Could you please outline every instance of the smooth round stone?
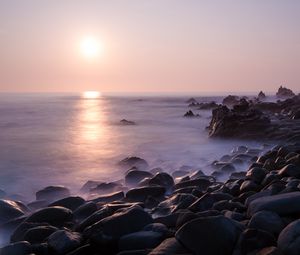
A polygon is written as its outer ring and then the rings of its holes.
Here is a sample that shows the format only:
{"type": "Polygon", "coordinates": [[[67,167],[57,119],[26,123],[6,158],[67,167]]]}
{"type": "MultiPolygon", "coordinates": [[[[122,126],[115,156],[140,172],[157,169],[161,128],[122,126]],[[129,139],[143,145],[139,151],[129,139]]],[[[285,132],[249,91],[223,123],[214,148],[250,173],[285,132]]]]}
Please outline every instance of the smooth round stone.
{"type": "Polygon", "coordinates": [[[36,193],[36,200],[45,200],[52,201],[70,196],[70,192],[68,188],[61,186],[49,186],[37,192],[36,193]]]}
{"type": "Polygon", "coordinates": [[[300,220],[296,220],[291,223],[284,228],[280,234],[277,241],[278,248],[284,253],[282,254],[293,255],[299,255],[300,247],[300,220]]]}
{"type": "Polygon", "coordinates": [[[76,196],[72,196],[70,197],[64,198],[54,202],[47,206],[61,206],[69,209],[73,211],[86,202],[85,201],[83,198],[76,196]]]}
{"type": "Polygon", "coordinates": [[[71,232],[63,230],[59,230],[50,235],[47,241],[49,248],[58,254],[66,254],[66,253],[74,250],[80,246],[82,241],[82,238],[80,234],[76,232],[71,232]]]}
{"type": "Polygon", "coordinates": [[[25,241],[20,241],[22,242],[18,242],[10,244],[0,249],[0,255],[29,255],[31,252],[31,248],[29,243],[25,241]]]}
{"type": "Polygon", "coordinates": [[[21,202],[17,202],[10,200],[4,200],[0,199],[0,224],[21,216],[24,215],[25,211],[24,212],[25,206],[20,203],[21,202]]]}
{"type": "Polygon", "coordinates": [[[223,216],[214,216],[210,217],[200,218],[190,221],[182,226],[176,233],[176,239],[181,243],[189,250],[196,254],[217,255],[231,255],[240,233],[242,229],[236,222],[229,219],[223,216]]]}
{"type": "Polygon", "coordinates": [[[23,240],[27,241],[32,244],[42,243],[43,241],[53,233],[58,230],[56,227],[50,226],[39,226],[37,227],[31,228],[25,232],[23,240]]]}

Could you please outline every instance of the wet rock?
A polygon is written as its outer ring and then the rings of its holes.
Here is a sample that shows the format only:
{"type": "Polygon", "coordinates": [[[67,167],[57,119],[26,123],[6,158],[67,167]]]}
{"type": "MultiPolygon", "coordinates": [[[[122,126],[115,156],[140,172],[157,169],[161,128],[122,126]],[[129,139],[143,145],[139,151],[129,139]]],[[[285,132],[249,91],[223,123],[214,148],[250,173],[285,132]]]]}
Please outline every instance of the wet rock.
{"type": "Polygon", "coordinates": [[[133,167],[137,167],[139,170],[143,170],[148,168],[149,166],[146,160],[143,159],[138,157],[127,157],[120,161],[119,161],[118,165],[121,167],[129,169],[133,167]]]}
{"type": "Polygon", "coordinates": [[[153,223],[146,225],[143,229],[143,231],[151,231],[161,233],[163,237],[166,237],[171,235],[171,232],[164,224],[160,223],[153,223]]]}
{"type": "Polygon", "coordinates": [[[52,201],[64,198],[70,196],[70,191],[66,187],[60,186],[49,186],[37,192],[36,193],[36,200],[45,200],[52,201]]]}
{"type": "Polygon", "coordinates": [[[288,193],[258,198],[250,202],[248,209],[248,215],[252,215],[257,212],[265,210],[274,212],[280,215],[280,216],[298,214],[300,213],[300,192],[290,192],[292,193],[288,193]]]}
{"type": "Polygon", "coordinates": [[[81,220],[86,218],[93,214],[96,210],[97,212],[97,207],[96,203],[92,202],[87,202],[76,209],[73,213],[75,219],[80,221],[81,220]]]}
{"type": "Polygon", "coordinates": [[[105,195],[106,196],[99,196],[93,199],[92,201],[95,203],[110,203],[116,201],[122,200],[124,197],[124,192],[122,191],[118,192],[117,192],[105,195]]]}
{"type": "Polygon", "coordinates": [[[10,244],[0,249],[0,255],[29,255],[31,252],[31,248],[29,243],[25,241],[21,241],[23,242],[18,242],[10,244]]]}
{"type": "Polygon", "coordinates": [[[283,221],[277,213],[270,211],[260,211],[256,213],[255,213],[250,220],[248,225],[250,229],[251,228],[260,229],[270,233],[276,236],[281,232],[284,227],[285,226],[283,221]]]}
{"type": "Polygon", "coordinates": [[[188,111],[184,114],[184,117],[188,117],[191,118],[196,117],[200,117],[200,115],[198,114],[194,114],[193,111],[190,110],[188,111]]]}
{"type": "Polygon", "coordinates": [[[197,105],[199,110],[210,110],[218,107],[219,106],[216,102],[212,101],[213,102],[201,103],[200,103],[197,105]]]}
{"type": "Polygon", "coordinates": [[[250,179],[259,184],[263,181],[267,173],[268,172],[264,169],[259,167],[254,167],[247,171],[246,177],[250,179]]]}
{"type": "Polygon", "coordinates": [[[295,96],[294,92],[291,90],[285,87],[281,86],[280,86],[276,94],[277,97],[282,98],[286,98],[295,96]]]}
{"type": "Polygon", "coordinates": [[[176,233],[176,239],[180,242],[189,250],[196,254],[217,255],[231,255],[232,253],[238,237],[241,231],[240,227],[233,221],[223,216],[214,216],[212,217],[198,218],[187,223],[180,228],[176,233]],[[209,229],[211,231],[206,231],[209,229]]]}
{"type": "Polygon", "coordinates": [[[200,189],[198,190],[205,190],[212,184],[210,180],[206,178],[196,178],[198,179],[182,181],[178,183],[174,186],[174,189],[178,189],[187,187],[196,186],[200,189]]]}
{"type": "Polygon", "coordinates": [[[181,255],[179,254],[186,255],[190,253],[175,239],[177,238],[169,238],[165,240],[161,243],[161,244],[150,252],[149,255],[163,255],[172,254],[181,255]]]}
{"type": "Polygon", "coordinates": [[[120,238],[118,246],[119,246],[119,250],[123,251],[124,250],[137,250],[152,249],[159,245],[163,240],[163,234],[158,232],[152,231],[138,231],[140,232],[136,232],[129,234],[125,235],[120,238]]]}
{"type": "Polygon", "coordinates": [[[137,124],[133,121],[131,121],[124,119],[122,119],[120,122],[121,125],[135,125],[137,124]]]}
{"type": "Polygon", "coordinates": [[[26,222],[39,223],[47,223],[53,226],[61,227],[62,226],[67,222],[72,220],[73,216],[72,211],[66,208],[58,206],[54,206],[56,207],[49,207],[41,209],[35,212],[26,219],[26,222]]]}
{"type": "Polygon", "coordinates": [[[83,198],[76,196],[72,196],[70,197],[64,198],[60,200],[54,202],[49,205],[49,207],[54,206],[59,206],[67,208],[73,211],[75,210],[86,202],[85,201],[83,198]]]}
{"type": "Polygon", "coordinates": [[[225,105],[230,106],[235,105],[239,103],[239,97],[234,95],[229,95],[223,99],[222,104],[225,105]]]}
{"type": "Polygon", "coordinates": [[[251,253],[249,252],[255,252],[253,251],[259,250],[263,248],[276,245],[276,241],[273,236],[269,233],[262,230],[254,229],[246,229],[241,235],[238,242],[238,245],[240,252],[241,255],[246,255],[251,253]]]}
{"type": "Polygon", "coordinates": [[[94,254],[95,250],[94,249],[90,244],[85,244],[87,245],[84,245],[76,249],[71,252],[70,252],[66,255],[87,255],[94,254]]]}
{"type": "Polygon", "coordinates": [[[258,95],[258,99],[260,100],[264,100],[266,97],[265,93],[262,91],[260,91],[258,95]]]}
{"type": "Polygon", "coordinates": [[[279,249],[284,253],[282,254],[293,255],[297,255],[299,254],[300,246],[300,220],[297,220],[291,223],[283,229],[278,238],[277,244],[279,249]]]}
{"type": "Polygon", "coordinates": [[[252,191],[257,191],[261,188],[260,187],[258,184],[251,180],[245,180],[240,187],[240,192],[242,193],[252,191]]]}
{"type": "Polygon", "coordinates": [[[24,215],[25,211],[24,212],[25,206],[20,203],[21,202],[17,202],[10,200],[6,200],[0,199],[0,224],[21,216],[24,215]]]}
{"type": "Polygon", "coordinates": [[[76,249],[77,248],[81,245],[82,239],[81,235],[79,233],[66,231],[64,230],[59,230],[50,235],[47,242],[49,246],[49,248],[58,254],[66,254],[66,253],[76,249]]]}
{"type": "Polygon", "coordinates": [[[141,181],[145,178],[149,178],[153,177],[153,173],[152,175],[150,172],[138,170],[130,170],[125,176],[125,181],[126,185],[131,186],[137,186],[139,183],[141,181]]]}
{"type": "Polygon", "coordinates": [[[164,187],[160,186],[151,186],[147,187],[140,187],[129,190],[126,194],[126,199],[128,199],[130,201],[135,201],[142,202],[146,200],[149,196],[157,198],[162,198],[164,195],[166,191],[166,190],[164,187]]]}
{"type": "Polygon", "coordinates": [[[92,181],[90,180],[88,181],[81,187],[80,192],[87,193],[92,189],[96,188],[98,184],[99,185],[102,182],[98,181],[92,181]]]}
{"type": "Polygon", "coordinates": [[[171,191],[173,187],[175,184],[173,179],[169,174],[165,173],[159,173],[154,176],[154,177],[149,180],[149,185],[152,185],[161,186],[165,187],[167,191],[171,191]]]}
{"type": "Polygon", "coordinates": [[[142,230],[145,226],[153,222],[151,216],[140,207],[132,207],[124,210],[111,216],[105,218],[101,220],[93,225],[89,227],[84,231],[84,235],[88,238],[94,243],[105,248],[107,252],[115,251],[117,246],[118,241],[122,236],[142,230]]]}
{"type": "Polygon", "coordinates": [[[45,207],[49,204],[48,201],[44,200],[37,200],[32,202],[31,202],[27,204],[27,207],[33,211],[34,211],[43,207],[45,207]]]}
{"type": "Polygon", "coordinates": [[[58,230],[56,227],[50,226],[38,226],[36,227],[28,229],[24,235],[23,239],[24,241],[28,241],[29,243],[34,244],[41,243],[53,233],[57,231],[58,230]]]}
{"type": "Polygon", "coordinates": [[[290,176],[291,177],[300,178],[300,167],[297,166],[292,164],[289,164],[285,166],[279,171],[279,175],[282,177],[290,176]]]}
{"type": "Polygon", "coordinates": [[[90,190],[90,193],[95,194],[102,194],[100,195],[108,194],[119,191],[122,191],[124,188],[122,184],[118,182],[102,182],[95,187],[90,190]]]}

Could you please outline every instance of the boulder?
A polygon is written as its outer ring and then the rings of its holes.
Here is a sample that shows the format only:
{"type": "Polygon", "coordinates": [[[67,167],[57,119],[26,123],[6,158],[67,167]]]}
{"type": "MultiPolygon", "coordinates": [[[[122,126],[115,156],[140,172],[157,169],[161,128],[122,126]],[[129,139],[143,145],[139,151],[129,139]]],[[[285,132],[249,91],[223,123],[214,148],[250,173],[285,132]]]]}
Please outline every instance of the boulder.
{"type": "Polygon", "coordinates": [[[151,186],[147,187],[147,186],[145,187],[140,187],[129,190],[126,194],[126,199],[128,199],[130,201],[140,202],[144,202],[149,196],[157,198],[162,198],[164,195],[166,191],[166,190],[164,187],[160,186],[151,186]]]}
{"type": "Polygon", "coordinates": [[[115,251],[119,240],[122,236],[142,230],[145,226],[153,222],[152,217],[140,207],[136,206],[129,208],[125,209],[120,212],[114,214],[101,220],[89,227],[84,230],[84,236],[90,239],[94,243],[102,247],[105,247],[106,253],[110,252],[115,251]]]}
{"type": "Polygon", "coordinates": [[[47,207],[39,210],[30,215],[26,220],[26,222],[39,223],[47,223],[53,226],[61,227],[62,226],[67,222],[71,221],[73,217],[72,211],[66,208],[58,206],[53,206],[55,207],[47,207]]]}
{"type": "Polygon", "coordinates": [[[186,247],[187,249],[195,254],[216,255],[231,255],[239,235],[243,229],[235,222],[223,216],[213,216],[211,217],[206,217],[200,218],[190,221],[181,227],[176,233],[176,239],[186,247]]]}
{"type": "Polygon", "coordinates": [[[43,189],[36,192],[36,200],[42,200],[53,201],[64,198],[70,196],[70,192],[68,188],[61,186],[48,186],[43,189]]]}
{"type": "Polygon", "coordinates": [[[297,255],[299,254],[300,246],[300,220],[296,220],[291,223],[284,228],[280,234],[277,241],[278,248],[284,253],[282,254],[291,255],[297,255]]]}
{"type": "Polygon", "coordinates": [[[120,122],[121,125],[126,125],[124,126],[129,125],[135,125],[137,124],[133,121],[128,120],[124,119],[123,118],[120,122]]]}
{"type": "Polygon", "coordinates": [[[154,177],[149,180],[149,185],[160,186],[162,186],[166,188],[166,190],[170,192],[175,184],[173,178],[169,174],[165,173],[159,173],[154,176],[154,177]]]}
{"type": "Polygon", "coordinates": [[[21,216],[24,215],[25,211],[23,210],[25,209],[20,202],[16,202],[11,200],[6,200],[0,199],[0,224],[21,216]]]}
{"type": "Polygon", "coordinates": [[[292,193],[287,193],[270,196],[261,197],[256,199],[251,202],[250,203],[248,207],[248,215],[253,216],[256,212],[265,210],[274,212],[281,216],[288,216],[300,213],[300,192],[290,192],[292,193]]]}
{"type": "Polygon", "coordinates": [[[225,105],[230,106],[235,105],[239,103],[239,99],[241,99],[237,96],[233,95],[229,95],[223,99],[222,104],[225,105]]]}
{"type": "Polygon", "coordinates": [[[146,178],[150,177],[149,178],[153,177],[153,173],[152,175],[150,172],[138,170],[129,170],[125,176],[125,184],[128,186],[137,186],[139,182],[146,178]]]}
{"type": "Polygon", "coordinates": [[[180,255],[186,255],[190,253],[183,247],[181,243],[176,240],[176,238],[169,238],[167,239],[166,239],[157,247],[150,252],[149,255],[169,255],[173,254],[180,255]]]}
{"type": "Polygon", "coordinates": [[[96,203],[92,202],[87,202],[76,209],[73,213],[75,219],[80,221],[88,217],[94,213],[98,209],[96,203]]]}
{"type": "Polygon", "coordinates": [[[41,243],[53,233],[57,231],[58,230],[56,227],[50,226],[39,226],[31,228],[25,232],[23,239],[25,241],[27,241],[32,244],[36,244],[41,243]]]}
{"type": "Polygon", "coordinates": [[[276,94],[277,97],[282,98],[286,98],[295,96],[295,94],[292,90],[282,86],[280,86],[276,94]]]}
{"type": "Polygon", "coordinates": [[[274,235],[274,236],[278,236],[280,232],[281,232],[285,225],[284,222],[278,214],[274,212],[270,211],[259,211],[253,215],[248,224],[249,228],[260,229],[270,233],[274,235]]]}
{"type": "Polygon", "coordinates": [[[120,251],[127,250],[139,250],[152,249],[159,245],[163,240],[164,238],[162,233],[154,231],[138,231],[140,232],[136,232],[125,235],[120,238],[118,246],[120,251]]]}
{"type": "Polygon", "coordinates": [[[73,211],[85,203],[85,200],[83,198],[76,196],[72,196],[70,197],[64,198],[60,200],[54,202],[49,205],[49,207],[54,206],[59,206],[67,208],[73,211]]]}
{"type": "Polygon", "coordinates": [[[29,243],[25,241],[20,241],[22,242],[18,242],[10,244],[0,249],[0,255],[29,255],[31,252],[31,248],[29,243]]]}
{"type": "Polygon", "coordinates": [[[81,245],[82,239],[81,235],[79,233],[62,230],[59,230],[50,235],[47,241],[49,248],[57,254],[65,254],[77,248],[81,245]]]}
{"type": "Polygon", "coordinates": [[[138,157],[132,156],[134,157],[129,157],[125,158],[122,160],[118,162],[118,164],[120,167],[129,169],[133,167],[135,167],[139,169],[140,170],[144,170],[148,168],[149,166],[146,160],[143,159],[138,157]]]}

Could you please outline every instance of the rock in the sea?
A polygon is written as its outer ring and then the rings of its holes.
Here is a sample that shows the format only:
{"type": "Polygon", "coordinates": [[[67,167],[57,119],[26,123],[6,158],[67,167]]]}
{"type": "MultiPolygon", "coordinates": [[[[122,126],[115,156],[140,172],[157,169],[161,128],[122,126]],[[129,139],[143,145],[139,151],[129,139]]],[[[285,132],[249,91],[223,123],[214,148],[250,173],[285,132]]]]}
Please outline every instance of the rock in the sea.
{"type": "Polygon", "coordinates": [[[124,119],[122,119],[120,122],[121,125],[134,125],[137,124],[133,121],[131,121],[124,119]]]}
{"type": "Polygon", "coordinates": [[[146,160],[143,159],[138,157],[132,156],[134,157],[129,157],[125,158],[117,163],[121,167],[129,169],[133,167],[135,167],[139,169],[140,170],[144,170],[148,168],[149,166],[146,160]]]}
{"type": "Polygon", "coordinates": [[[212,137],[226,137],[245,138],[260,137],[265,136],[265,132],[270,126],[270,119],[264,114],[261,111],[253,109],[247,109],[243,111],[238,110],[234,109],[230,110],[225,106],[220,106],[212,111],[212,117],[211,121],[209,125],[209,135],[212,137]]]}
{"type": "Polygon", "coordinates": [[[70,192],[68,188],[61,186],[48,186],[43,189],[36,192],[36,200],[44,200],[53,201],[64,198],[70,196],[70,192]]]}
{"type": "Polygon", "coordinates": [[[295,96],[295,94],[292,90],[282,86],[280,86],[276,94],[277,97],[282,98],[286,98],[295,96]]]}
{"type": "Polygon", "coordinates": [[[72,232],[64,230],[59,230],[50,235],[47,241],[48,244],[50,249],[56,253],[54,254],[65,254],[73,250],[74,250],[80,246],[82,241],[82,238],[80,234],[76,232],[72,232]]]}
{"type": "Polygon", "coordinates": [[[94,213],[98,209],[96,203],[94,202],[87,202],[76,209],[73,213],[75,219],[80,221],[88,217],[94,213]]]}
{"type": "Polygon", "coordinates": [[[66,208],[58,206],[53,206],[55,207],[47,207],[39,210],[35,212],[26,219],[26,222],[39,223],[47,223],[53,226],[55,226],[60,227],[64,225],[64,223],[71,221],[73,217],[72,211],[66,208]]]}
{"type": "Polygon", "coordinates": [[[25,211],[24,212],[25,207],[24,205],[22,206],[23,205],[19,202],[17,202],[10,200],[4,200],[0,199],[0,224],[1,224],[10,220],[21,216],[24,215],[25,211]]]}
{"type": "Polygon", "coordinates": [[[22,242],[18,242],[10,244],[0,249],[0,255],[29,255],[31,252],[31,248],[29,243],[25,241],[20,241],[22,242]]]}
{"type": "Polygon", "coordinates": [[[135,170],[136,169],[128,171],[126,175],[125,176],[125,184],[129,186],[137,186],[139,182],[143,180],[145,178],[150,178],[154,175],[147,171],[135,170]]]}
{"type": "Polygon", "coordinates": [[[122,210],[121,212],[116,213],[111,216],[105,218],[96,223],[89,227],[84,231],[84,236],[90,239],[94,243],[102,247],[108,252],[115,251],[117,248],[118,242],[121,237],[131,233],[139,231],[143,229],[147,225],[153,222],[152,217],[146,212],[142,208],[134,206],[134,207],[122,210]]]}
{"type": "Polygon", "coordinates": [[[184,115],[184,117],[200,117],[200,115],[198,114],[194,114],[192,110],[187,111],[184,115]]]}
{"type": "Polygon", "coordinates": [[[289,192],[291,193],[280,194],[271,196],[267,196],[261,197],[256,199],[251,202],[250,203],[248,207],[248,215],[252,215],[256,213],[257,212],[265,210],[274,212],[281,216],[291,215],[300,213],[300,192],[289,192]]]}
{"type": "Polygon", "coordinates": [[[299,255],[300,247],[300,220],[296,220],[291,223],[283,229],[278,238],[277,242],[278,248],[282,251],[284,255],[299,255]]]}
{"type": "Polygon", "coordinates": [[[229,219],[223,216],[214,216],[210,217],[206,217],[200,218],[190,221],[181,227],[176,233],[176,239],[185,246],[188,250],[193,252],[194,254],[217,255],[231,255],[238,238],[238,237],[242,230],[240,226],[236,222],[229,219]]]}
{"type": "Polygon", "coordinates": [[[173,187],[175,184],[173,178],[167,173],[166,173],[162,172],[164,173],[159,173],[154,176],[154,177],[149,180],[149,185],[160,186],[161,186],[165,187],[167,191],[171,191],[173,187]]]}
{"type": "Polygon", "coordinates": [[[83,198],[76,196],[72,196],[70,197],[64,198],[60,200],[54,202],[49,205],[49,207],[54,206],[61,206],[69,209],[73,211],[85,203],[85,200],[83,198]]]}
{"type": "Polygon", "coordinates": [[[230,106],[235,105],[239,103],[239,99],[241,99],[237,96],[233,95],[229,95],[223,99],[222,104],[225,105],[230,106]]]}
{"type": "Polygon", "coordinates": [[[165,187],[159,186],[147,186],[145,187],[140,187],[129,190],[126,194],[126,198],[131,201],[138,202],[144,202],[149,196],[157,198],[162,198],[164,195],[166,191],[165,187]]]}
{"type": "Polygon", "coordinates": [[[260,100],[264,100],[266,97],[265,93],[262,91],[260,91],[258,95],[258,99],[260,100]]]}

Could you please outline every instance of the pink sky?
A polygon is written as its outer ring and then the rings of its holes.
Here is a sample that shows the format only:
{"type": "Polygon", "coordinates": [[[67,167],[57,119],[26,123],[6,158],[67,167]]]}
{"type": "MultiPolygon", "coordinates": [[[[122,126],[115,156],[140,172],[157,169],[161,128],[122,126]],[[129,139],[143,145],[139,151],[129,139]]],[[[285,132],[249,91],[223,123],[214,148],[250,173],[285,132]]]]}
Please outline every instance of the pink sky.
{"type": "Polygon", "coordinates": [[[0,4],[0,92],[67,92],[93,90],[108,92],[222,92],[230,91],[245,92],[262,90],[267,91],[275,91],[281,84],[300,92],[300,1],[288,0],[254,0],[250,1],[228,0],[150,0],[112,0],[106,1],[84,0],[18,0],[2,0],[0,4]],[[104,46],[103,54],[91,60],[86,59],[80,52],[79,44],[87,35],[97,38],[104,46]]]}

